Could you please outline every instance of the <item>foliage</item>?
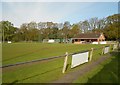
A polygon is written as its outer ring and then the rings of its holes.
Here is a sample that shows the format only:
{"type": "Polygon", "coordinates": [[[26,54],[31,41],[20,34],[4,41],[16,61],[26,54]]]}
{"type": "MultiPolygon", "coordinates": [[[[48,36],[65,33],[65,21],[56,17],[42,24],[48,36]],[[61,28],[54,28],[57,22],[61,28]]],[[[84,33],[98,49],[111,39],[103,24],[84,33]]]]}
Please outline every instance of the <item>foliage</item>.
{"type": "Polygon", "coordinates": [[[104,29],[103,32],[104,33],[106,38],[108,39],[106,40],[115,40],[120,39],[120,29],[119,31],[120,26],[119,22],[118,17],[120,17],[120,14],[117,14],[107,17],[107,24],[104,29]]]}
{"type": "Polygon", "coordinates": [[[74,24],[72,27],[72,29],[71,29],[69,34],[71,38],[74,37],[75,37],[81,33],[81,32],[80,28],[78,24],[74,24]]]}
{"type": "Polygon", "coordinates": [[[69,21],[65,21],[63,25],[61,24],[50,22],[41,22],[37,23],[32,21],[33,22],[28,23],[24,23],[18,28],[14,27],[14,26],[11,22],[7,21],[1,21],[0,23],[0,27],[3,29],[0,29],[0,33],[2,36],[3,41],[16,41],[14,42],[23,41],[27,42],[32,41],[40,41],[40,42],[44,39],[65,39],[65,42],[67,42],[67,39],[74,37],[80,34],[80,33],[95,32],[101,32],[105,34],[106,41],[107,40],[115,40],[120,39],[120,30],[117,28],[120,28],[119,20],[118,19],[120,16],[120,14],[114,14],[114,15],[106,17],[107,18],[98,19],[97,17],[91,18],[88,20],[81,21],[78,23],[71,25],[69,21]]]}
{"type": "Polygon", "coordinates": [[[15,27],[14,27],[12,23],[8,21],[1,21],[0,23],[2,27],[2,37],[3,41],[11,41],[14,36],[16,32],[14,32],[18,29],[15,27]]]}

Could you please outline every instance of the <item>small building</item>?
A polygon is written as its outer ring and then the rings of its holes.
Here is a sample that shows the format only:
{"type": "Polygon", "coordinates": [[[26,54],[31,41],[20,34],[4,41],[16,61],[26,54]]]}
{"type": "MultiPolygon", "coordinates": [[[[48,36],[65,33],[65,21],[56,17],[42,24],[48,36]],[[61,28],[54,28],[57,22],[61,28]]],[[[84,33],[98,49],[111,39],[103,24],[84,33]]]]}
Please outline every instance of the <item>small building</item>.
{"type": "Polygon", "coordinates": [[[43,43],[60,43],[60,39],[43,39],[43,43]]]}
{"type": "Polygon", "coordinates": [[[71,39],[66,39],[60,38],[62,39],[43,39],[43,43],[71,43],[71,39]]]}
{"type": "Polygon", "coordinates": [[[73,38],[70,39],[72,39],[72,43],[79,44],[83,43],[87,43],[98,42],[98,43],[102,41],[105,41],[105,38],[103,33],[83,33],[73,38]]]}

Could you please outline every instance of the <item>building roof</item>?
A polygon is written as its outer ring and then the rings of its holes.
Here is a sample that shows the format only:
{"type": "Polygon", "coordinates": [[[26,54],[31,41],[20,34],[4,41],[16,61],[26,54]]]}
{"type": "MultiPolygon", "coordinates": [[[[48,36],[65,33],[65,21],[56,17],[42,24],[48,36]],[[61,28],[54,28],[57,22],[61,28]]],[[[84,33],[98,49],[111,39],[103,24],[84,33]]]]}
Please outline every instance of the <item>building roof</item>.
{"type": "Polygon", "coordinates": [[[87,39],[92,39],[92,38],[96,39],[100,37],[101,33],[83,33],[73,38],[87,39]]]}

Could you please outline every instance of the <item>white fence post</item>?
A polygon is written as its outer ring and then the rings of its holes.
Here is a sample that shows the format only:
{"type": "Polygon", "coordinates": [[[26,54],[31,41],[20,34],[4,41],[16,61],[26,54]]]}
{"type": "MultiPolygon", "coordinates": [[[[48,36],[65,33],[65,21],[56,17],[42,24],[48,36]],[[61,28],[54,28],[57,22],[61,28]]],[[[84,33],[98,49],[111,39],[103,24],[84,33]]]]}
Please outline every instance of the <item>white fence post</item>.
{"type": "Polygon", "coordinates": [[[66,52],[66,54],[64,55],[66,55],[64,60],[64,64],[63,68],[62,73],[66,73],[65,72],[67,65],[68,56],[68,52],[66,52]]]}
{"type": "Polygon", "coordinates": [[[93,48],[91,48],[90,55],[90,62],[92,60],[93,50],[93,48]]]}

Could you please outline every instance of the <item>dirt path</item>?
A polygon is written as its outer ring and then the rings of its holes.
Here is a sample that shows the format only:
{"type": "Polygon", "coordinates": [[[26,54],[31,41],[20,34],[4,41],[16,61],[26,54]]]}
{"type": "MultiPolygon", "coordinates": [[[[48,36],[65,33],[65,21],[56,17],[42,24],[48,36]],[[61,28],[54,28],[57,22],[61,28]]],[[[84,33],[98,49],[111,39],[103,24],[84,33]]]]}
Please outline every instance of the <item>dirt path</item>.
{"type": "Polygon", "coordinates": [[[110,57],[110,55],[105,55],[107,56],[103,56],[99,59],[98,60],[91,63],[87,65],[83,68],[79,70],[77,70],[73,72],[71,72],[67,74],[61,78],[52,82],[53,83],[71,83],[75,80],[78,79],[78,78],[91,70],[104,61],[110,57]]]}

